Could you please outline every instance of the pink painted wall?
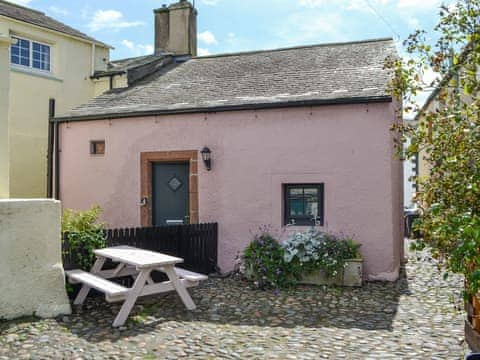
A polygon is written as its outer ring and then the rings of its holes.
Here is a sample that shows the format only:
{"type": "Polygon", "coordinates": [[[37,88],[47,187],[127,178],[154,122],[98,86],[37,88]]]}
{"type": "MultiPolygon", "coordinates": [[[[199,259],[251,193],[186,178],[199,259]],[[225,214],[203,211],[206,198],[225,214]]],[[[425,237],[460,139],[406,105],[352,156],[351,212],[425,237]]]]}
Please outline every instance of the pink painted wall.
{"type": "MultiPolygon", "coordinates": [[[[365,260],[365,274],[367,278],[393,280],[397,278],[403,246],[402,223],[402,173],[401,162],[393,159],[393,141],[389,129],[395,119],[393,102],[376,104],[344,105],[253,111],[226,112],[210,114],[193,114],[67,123],[61,125],[61,197],[65,208],[84,209],[98,203],[104,210],[104,217],[111,227],[130,227],[140,225],[140,153],[145,151],[200,150],[206,145],[212,150],[213,168],[209,173],[199,161],[199,204],[200,222],[219,222],[219,265],[224,272],[232,269],[235,256],[252,240],[251,232],[263,224],[270,224],[282,238],[286,237],[286,229],[282,227],[282,183],[325,183],[325,229],[335,232],[342,231],[353,235],[362,245],[361,250],[365,260]],[[89,155],[89,140],[106,139],[106,154],[102,158],[89,155]]],[[[289,231],[307,229],[300,227],[289,231]]]]}

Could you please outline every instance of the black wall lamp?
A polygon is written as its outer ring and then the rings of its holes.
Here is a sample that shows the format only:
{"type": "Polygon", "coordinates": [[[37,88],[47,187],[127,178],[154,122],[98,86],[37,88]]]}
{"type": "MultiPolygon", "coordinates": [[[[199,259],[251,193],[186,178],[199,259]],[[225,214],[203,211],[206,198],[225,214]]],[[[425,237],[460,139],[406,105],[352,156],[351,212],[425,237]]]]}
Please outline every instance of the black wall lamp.
{"type": "Polygon", "coordinates": [[[211,151],[208,147],[204,147],[201,151],[202,158],[204,163],[207,170],[208,171],[212,170],[211,169],[211,151]]]}

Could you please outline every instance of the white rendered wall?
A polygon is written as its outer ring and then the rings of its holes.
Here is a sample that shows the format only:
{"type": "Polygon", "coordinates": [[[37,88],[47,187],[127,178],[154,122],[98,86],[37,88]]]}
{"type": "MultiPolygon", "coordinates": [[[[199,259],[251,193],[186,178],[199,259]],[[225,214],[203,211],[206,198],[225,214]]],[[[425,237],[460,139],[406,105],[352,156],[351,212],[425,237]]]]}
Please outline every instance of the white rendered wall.
{"type": "Polygon", "coordinates": [[[18,317],[35,315],[41,317],[53,317],[63,314],[69,314],[71,310],[65,287],[65,281],[61,255],[61,206],[59,201],[38,199],[40,200],[0,200],[0,319],[12,319],[18,317]]]}

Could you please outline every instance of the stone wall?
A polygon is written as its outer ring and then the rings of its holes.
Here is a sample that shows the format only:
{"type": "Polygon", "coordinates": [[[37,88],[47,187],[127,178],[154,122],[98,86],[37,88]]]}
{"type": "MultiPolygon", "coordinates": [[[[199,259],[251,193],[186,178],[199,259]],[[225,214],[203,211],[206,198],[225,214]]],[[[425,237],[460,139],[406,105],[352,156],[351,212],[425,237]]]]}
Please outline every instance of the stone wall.
{"type": "Polygon", "coordinates": [[[51,200],[0,200],[0,319],[12,319],[17,317],[35,315],[41,317],[52,317],[72,312],[65,289],[65,281],[61,255],[61,206],[59,201],[51,200]]]}

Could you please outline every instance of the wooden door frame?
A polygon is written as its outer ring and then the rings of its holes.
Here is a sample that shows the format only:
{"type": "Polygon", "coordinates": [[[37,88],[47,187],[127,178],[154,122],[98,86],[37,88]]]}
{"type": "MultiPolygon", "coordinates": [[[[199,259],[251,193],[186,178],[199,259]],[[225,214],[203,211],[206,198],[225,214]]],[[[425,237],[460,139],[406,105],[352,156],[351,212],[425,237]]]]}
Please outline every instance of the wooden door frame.
{"type": "Polygon", "coordinates": [[[189,208],[190,224],[197,224],[199,221],[198,180],[198,150],[190,150],[186,151],[168,151],[146,152],[142,152],[140,157],[141,167],[141,192],[140,197],[147,200],[145,205],[140,208],[141,226],[152,226],[153,200],[152,193],[152,169],[154,163],[175,163],[184,162],[189,164],[189,208]]]}

